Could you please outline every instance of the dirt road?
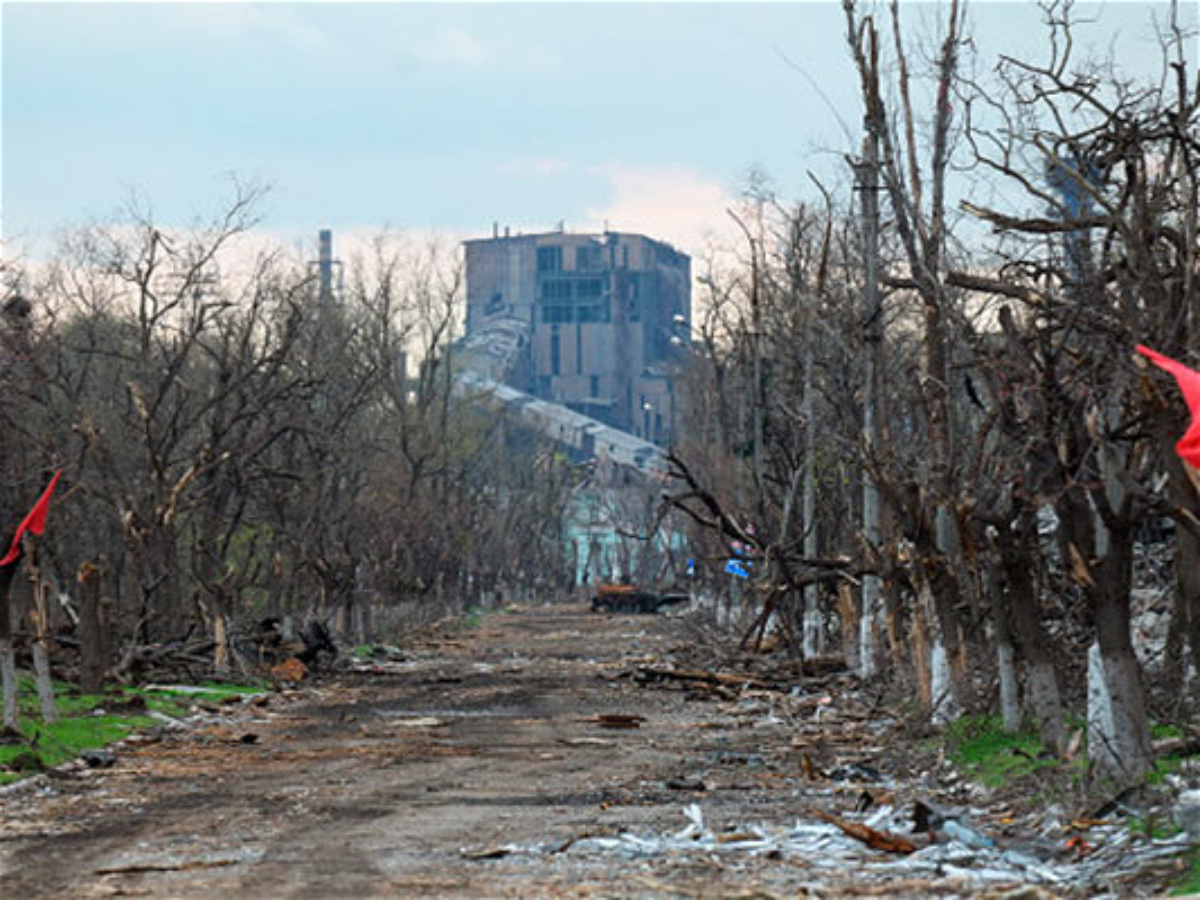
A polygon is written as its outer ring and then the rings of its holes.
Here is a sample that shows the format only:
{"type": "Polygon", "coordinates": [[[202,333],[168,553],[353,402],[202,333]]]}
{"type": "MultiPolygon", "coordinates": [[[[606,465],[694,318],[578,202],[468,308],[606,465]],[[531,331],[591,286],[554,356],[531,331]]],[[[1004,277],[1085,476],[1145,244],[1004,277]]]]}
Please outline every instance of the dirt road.
{"type": "Polygon", "coordinates": [[[873,742],[872,719],[864,709],[850,714],[826,687],[774,696],[769,690],[690,690],[676,684],[642,685],[632,676],[677,651],[690,652],[680,621],[666,616],[604,616],[576,607],[557,606],[493,613],[477,628],[432,636],[375,670],[241,707],[159,740],[122,747],[114,768],[62,773],[33,788],[0,797],[0,894],[4,899],[73,897],[233,898],[794,896],[812,888],[823,896],[969,894],[967,886],[944,873],[933,881],[901,866],[865,876],[866,867],[898,858],[858,844],[819,820],[822,854],[789,851],[763,830],[790,828],[816,807],[848,810],[866,793],[875,803],[887,803],[886,775],[871,768],[887,755],[873,742]],[[818,786],[809,770],[815,764],[826,770],[818,786]]]}

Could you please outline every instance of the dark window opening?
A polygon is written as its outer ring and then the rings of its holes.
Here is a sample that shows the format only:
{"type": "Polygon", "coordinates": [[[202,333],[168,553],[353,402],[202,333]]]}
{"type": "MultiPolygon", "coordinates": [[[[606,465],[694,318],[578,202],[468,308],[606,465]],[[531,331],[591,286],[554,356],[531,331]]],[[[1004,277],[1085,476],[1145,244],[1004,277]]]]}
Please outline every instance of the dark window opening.
{"type": "Polygon", "coordinates": [[[603,283],[601,279],[595,278],[590,278],[579,281],[576,288],[576,296],[583,298],[593,298],[600,297],[603,292],[603,283]]]}
{"type": "Polygon", "coordinates": [[[562,269],[562,247],[539,247],[537,250],[537,268],[538,272],[559,271],[562,269]]]}
{"type": "Polygon", "coordinates": [[[576,269],[579,271],[586,271],[600,268],[602,263],[602,250],[599,246],[585,245],[576,248],[576,269]]]}

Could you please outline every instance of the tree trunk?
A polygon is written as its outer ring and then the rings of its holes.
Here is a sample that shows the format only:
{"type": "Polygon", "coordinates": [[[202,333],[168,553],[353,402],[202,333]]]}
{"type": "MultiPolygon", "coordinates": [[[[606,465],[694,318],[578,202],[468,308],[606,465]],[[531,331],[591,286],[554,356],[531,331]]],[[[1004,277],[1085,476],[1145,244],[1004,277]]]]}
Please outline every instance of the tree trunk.
{"type": "Polygon", "coordinates": [[[1032,510],[1026,510],[1015,520],[1015,531],[1010,540],[999,542],[1007,609],[1016,645],[1027,671],[1026,699],[1028,707],[1037,723],[1042,742],[1060,755],[1065,751],[1068,739],[1058,675],[1054,665],[1050,643],[1042,625],[1042,613],[1029,564],[1034,557],[1034,536],[1036,532],[1036,518],[1032,510]]]}
{"type": "Polygon", "coordinates": [[[15,729],[18,724],[17,684],[12,639],[10,611],[10,587],[17,565],[0,566],[0,680],[3,692],[3,727],[15,729]]]}
{"type": "Polygon", "coordinates": [[[844,581],[838,583],[837,592],[839,617],[841,621],[841,638],[843,654],[848,669],[861,671],[859,656],[860,648],[860,627],[859,608],[854,598],[850,585],[844,581]]]}
{"type": "Polygon", "coordinates": [[[51,724],[57,722],[59,718],[53,687],[47,651],[44,639],[39,636],[33,643],[32,652],[35,674],[35,678],[40,702],[41,716],[44,723],[51,724]]]}
{"type": "Polygon", "coordinates": [[[1016,666],[1016,657],[1010,624],[1011,614],[1000,575],[993,564],[987,563],[985,575],[987,590],[991,601],[997,656],[1001,713],[1004,730],[1011,732],[1019,731],[1021,723],[1016,666]]]}
{"type": "Polygon", "coordinates": [[[912,657],[913,670],[919,698],[925,706],[932,707],[933,699],[930,664],[931,652],[928,630],[927,592],[918,578],[916,604],[911,617],[912,657]]]}
{"type": "MultiPolygon", "coordinates": [[[[1177,524],[1174,568],[1177,589],[1171,624],[1169,641],[1185,640],[1190,659],[1183,661],[1177,649],[1167,654],[1168,677],[1179,677],[1180,687],[1187,681],[1186,677],[1181,677],[1190,665],[1194,673],[1200,674],[1200,527],[1181,516],[1177,524]]],[[[1192,509],[1196,506],[1197,494],[1180,461],[1173,458],[1169,465],[1168,496],[1173,505],[1180,509],[1192,509]]]]}
{"type": "Polygon", "coordinates": [[[0,639],[0,680],[3,690],[3,724],[5,728],[17,729],[18,723],[17,684],[14,655],[11,640],[6,637],[0,639]]]}
{"type": "MultiPolygon", "coordinates": [[[[976,707],[973,673],[968,649],[954,603],[960,595],[957,580],[941,553],[930,553],[931,548],[926,548],[917,567],[920,571],[916,576],[921,585],[918,590],[924,592],[922,607],[926,610],[931,650],[931,667],[934,655],[941,649],[952,675],[948,675],[946,687],[950,702],[940,701],[934,686],[933,702],[943,708],[943,716],[953,717],[976,707]]],[[[936,670],[930,673],[935,680],[938,676],[936,670]]]]}
{"type": "Polygon", "coordinates": [[[90,564],[85,564],[78,573],[77,580],[81,587],[80,600],[80,620],[79,624],[81,655],[81,689],[86,694],[94,694],[102,690],[104,674],[107,667],[105,652],[106,637],[101,619],[100,602],[100,573],[98,568],[90,564]]]}
{"type": "Polygon", "coordinates": [[[41,578],[35,555],[29,552],[26,557],[34,603],[34,607],[31,613],[35,631],[32,649],[36,688],[39,696],[42,721],[48,724],[53,724],[59,720],[49,663],[49,619],[46,601],[46,585],[41,578]]]}
{"type": "Polygon", "coordinates": [[[215,597],[213,601],[214,606],[212,616],[212,632],[215,645],[213,665],[216,672],[226,672],[229,668],[229,648],[228,627],[223,598],[215,597]]]}
{"type": "Polygon", "coordinates": [[[1152,760],[1151,743],[1140,670],[1130,636],[1130,604],[1129,591],[1132,567],[1131,540],[1127,530],[1114,532],[1110,529],[1107,554],[1101,567],[1094,592],[1097,639],[1089,652],[1089,757],[1098,770],[1122,781],[1140,778],[1149,768],[1152,760]]]}

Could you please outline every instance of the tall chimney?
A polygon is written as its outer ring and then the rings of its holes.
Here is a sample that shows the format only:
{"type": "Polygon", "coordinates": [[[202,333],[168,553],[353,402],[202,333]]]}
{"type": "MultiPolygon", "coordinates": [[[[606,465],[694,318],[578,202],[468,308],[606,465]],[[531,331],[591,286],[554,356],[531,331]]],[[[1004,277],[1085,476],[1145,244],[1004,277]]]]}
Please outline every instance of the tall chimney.
{"type": "Polygon", "coordinates": [[[318,279],[319,287],[319,299],[321,303],[331,303],[333,299],[333,271],[332,230],[323,228],[319,233],[318,279]]]}

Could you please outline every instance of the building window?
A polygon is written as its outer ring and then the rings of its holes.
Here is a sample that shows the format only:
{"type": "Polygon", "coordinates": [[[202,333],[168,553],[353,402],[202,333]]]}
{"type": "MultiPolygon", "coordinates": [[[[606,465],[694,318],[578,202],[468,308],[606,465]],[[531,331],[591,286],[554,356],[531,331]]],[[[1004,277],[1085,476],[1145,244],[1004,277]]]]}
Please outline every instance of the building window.
{"type": "Polygon", "coordinates": [[[585,271],[594,270],[600,268],[602,260],[602,251],[600,247],[589,245],[584,245],[576,247],[576,261],[575,268],[579,271],[585,271]]]}
{"type": "Polygon", "coordinates": [[[562,267],[562,247],[553,246],[551,247],[539,247],[537,251],[537,270],[540,272],[561,271],[562,267]]]}
{"type": "Polygon", "coordinates": [[[551,376],[560,376],[560,365],[561,361],[560,344],[560,337],[557,331],[551,335],[551,376]]]}
{"type": "Polygon", "coordinates": [[[548,279],[541,282],[541,294],[544,299],[569,299],[573,293],[571,281],[563,279],[548,279]]]}
{"type": "Polygon", "coordinates": [[[594,375],[590,377],[590,382],[589,386],[590,390],[590,396],[595,397],[599,397],[600,391],[600,381],[599,376],[594,375]]]}
{"type": "MultiPolygon", "coordinates": [[[[583,375],[583,353],[582,330],[581,325],[577,324],[575,330],[576,375],[583,375]]],[[[579,321],[583,321],[582,314],[587,311],[583,307],[579,311],[580,314],[579,321]]]]}
{"type": "Polygon", "coordinates": [[[621,268],[626,269],[629,267],[629,249],[627,245],[623,245],[621,248],[621,268]]]}
{"type": "Polygon", "coordinates": [[[578,282],[576,290],[576,296],[583,298],[590,298],[601,297],[603,290],[603,283],[601,279],[597,278],[588,278],[578,282]]]}

